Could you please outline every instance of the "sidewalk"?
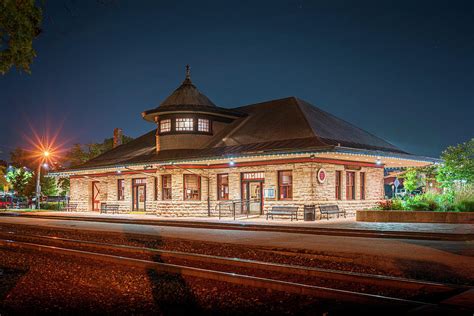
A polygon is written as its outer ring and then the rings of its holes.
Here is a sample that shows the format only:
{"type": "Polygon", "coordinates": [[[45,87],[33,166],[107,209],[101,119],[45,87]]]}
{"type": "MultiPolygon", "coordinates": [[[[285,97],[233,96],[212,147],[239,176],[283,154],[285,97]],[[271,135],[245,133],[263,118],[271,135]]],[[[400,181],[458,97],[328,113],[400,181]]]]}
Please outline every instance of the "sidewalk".
{"type": "Polygon", "coordinates": [[[275,227],[300,229],[335,230],[360,231],[385,233],[396,232],[411,234],[439,234],[462,235],[474,235],[474,225],[470,224],[451,224],[429,223],[389,223],[357,222],[354,217],[348,218],[336,218],[328,220],[324,219],[315,221],[294,221],[277,219],[273,220],[266,220],[264,216],[251,218],[242,218],[235,220],[224,218],[220,220],[215,217],[159,217],[154,215],[134,214],[101,214],[94,212],[33,212],[23,213],[19,212],[21,216],[56,217],[75,218],[73,219],[83,218],[88,220],[107,221],[129,223],[133,220],[137,224],[159,225],[169,223],[183,223],[184,225],[196,223],[214,225],[224,224],[242,227],[259,226],[263,228],[268,227],[275,227]]]}

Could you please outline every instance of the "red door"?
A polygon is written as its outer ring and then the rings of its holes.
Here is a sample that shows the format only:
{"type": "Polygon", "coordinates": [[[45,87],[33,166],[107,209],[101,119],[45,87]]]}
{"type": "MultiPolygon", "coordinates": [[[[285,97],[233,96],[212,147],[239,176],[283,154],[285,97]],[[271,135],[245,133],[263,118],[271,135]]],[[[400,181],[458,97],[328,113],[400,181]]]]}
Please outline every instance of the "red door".
{"type": "Polygon", "coordinates": [[[92,182],[92,201],[93,211],[99,211],[100,209],[100,196],[99,181],[96,181],[92,182]]]}

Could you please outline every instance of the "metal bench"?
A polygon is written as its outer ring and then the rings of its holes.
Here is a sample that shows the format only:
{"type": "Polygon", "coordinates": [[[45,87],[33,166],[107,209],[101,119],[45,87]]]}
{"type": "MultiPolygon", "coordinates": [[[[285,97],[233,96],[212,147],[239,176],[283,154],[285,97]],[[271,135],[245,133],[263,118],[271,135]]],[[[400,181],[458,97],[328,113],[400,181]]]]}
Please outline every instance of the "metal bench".
{"type": "Polygon", "coordinates": [[[343,214],[344,216],[344,218],[346,218],[346,214],[345,210],[341,210],[337,204],[332,204],[328,205],[320,205],[319,207],[322,219],[324,213],[327,217],[327,220],[329,220],[329,215],[332,214],[337,214],[338,219],[339,218],[339,214],[343,214]]]}
{"type": "Polygon", "coordinates": [[[290,216],[292,222],[293,218],[294,217],[297,221],[297,215],[298,207],[292,206],[274,206],[270,209],[272,210],[267,211],[266,217],[268,221],[269,216],[273,219],[274,215],[290,216]]]}
{"type": "Polygon", "coordinates": [[[68,212],[72,212],[77,211],[78,204],[76,203],[70,203],[64,206],[64,211],[68,212]]]}
{"type": "Polygon", "coordinates": [[[103,213],[107,214],[105,213],[111,212],[112,214],[119,213],[119,205],[117,204],[113,204],[101,203],[100,211],[101,215],[103,213]]]}

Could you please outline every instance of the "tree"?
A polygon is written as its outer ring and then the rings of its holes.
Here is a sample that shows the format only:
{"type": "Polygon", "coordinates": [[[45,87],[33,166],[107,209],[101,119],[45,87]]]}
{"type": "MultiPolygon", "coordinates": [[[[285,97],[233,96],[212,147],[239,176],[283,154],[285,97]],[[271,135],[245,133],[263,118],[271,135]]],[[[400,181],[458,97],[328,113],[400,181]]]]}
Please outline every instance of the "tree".
{"type": "Polygon", "coordinates": [[[58,194],[58,187],[55,178],[42,175],[40,179],[41,190],[41,194],[44,196],[57,196],[58,194]]]}
{"type": "Polygon", "coordinates": [[[7,170],[6,172],[6,167],[2,165],[0,165],[0,191],[3,191],[5,186],[9,186],[9,183],[6,178],[7,170]]]}
{"type": "Polygon", "coordinates": [[[417,169],[415,168],[411,168],[407,170],[403,176],[400,176],[404,179],[403,184],[404,188],[410,192],[414,191],[415,190],[421,186],[420,177],[417,169]]]}
{"type": "Polygon", "coordinates": [[[5,74],[14,66],[18,69],[30,73],[30,66],[36,54],[33,48],[33,41],[41,32],[40,28],[42,20],[42,11],[35,0],[2,0],[0,3],[0,73],[5,74]]]}
{"type": "Polygon", "coordinates": [[[441,155],[443,162],[439,169],[437,180],[444,189],[453,190],[457,186],[467,184],[474,184],[474,138],[467,142],[448,147],[441,155]]]}
{"type": "Polygon", "coordinates": [[[30,154],[28,150],[18,147],[11,151],[10,154],[10,159],[11,165],[18,168],[23,167],[25,167],[31,170],[36,170],[34,169],[38,167],[33,164],[35,163],[30,154]]]}
{"type": "MultiPolygon", "coordinates": [[[[106,138],[100,143],[90,143],[86,145],[77,144],[73,145],[69,151],[66,154],[64,158],[66,166],[72,167],[80,165],[91,159],[92,159],[112,149],[113,147],[113,138],[106,138]]],[[[122,141],[123,145],[133,140],[133,138],[128,136],[124,135],[122,141]]]]}
{"type": "Polygon", "coordinates": [[[11,186],[13,190],[14,190],[21,196],[31,196],[34,191],[34,180],[32,172],[28,171],[24,168],[10,168],[7,173],[7,180],[11,186]]]}

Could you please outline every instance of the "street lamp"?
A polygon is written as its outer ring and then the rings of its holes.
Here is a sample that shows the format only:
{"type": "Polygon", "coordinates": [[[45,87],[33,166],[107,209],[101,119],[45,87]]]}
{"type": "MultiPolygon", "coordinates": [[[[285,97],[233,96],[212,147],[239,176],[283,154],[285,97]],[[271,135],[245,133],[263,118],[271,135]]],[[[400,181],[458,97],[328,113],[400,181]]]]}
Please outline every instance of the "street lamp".
{"type": "Polygon", "coordinates": [[[41,168],[44,164],[44,161],[50,156],[50,152],[46,150],[44,151],[43,151],[40,159],[37,171],[36,188],[36,209],[40,209],[40,203],[41,187],[40,182],[41,172],[41,168]]]}

